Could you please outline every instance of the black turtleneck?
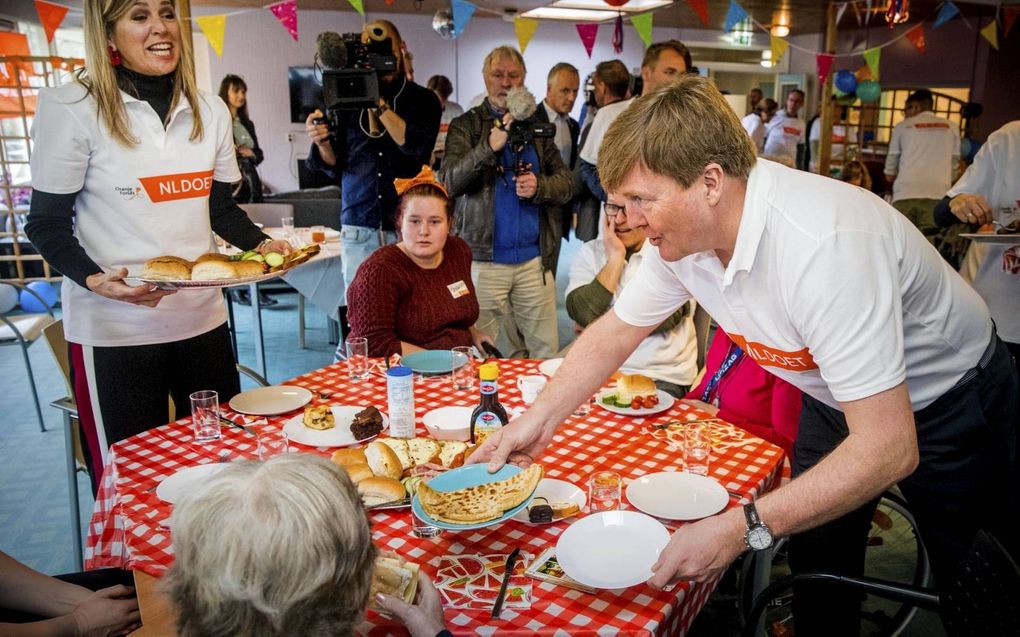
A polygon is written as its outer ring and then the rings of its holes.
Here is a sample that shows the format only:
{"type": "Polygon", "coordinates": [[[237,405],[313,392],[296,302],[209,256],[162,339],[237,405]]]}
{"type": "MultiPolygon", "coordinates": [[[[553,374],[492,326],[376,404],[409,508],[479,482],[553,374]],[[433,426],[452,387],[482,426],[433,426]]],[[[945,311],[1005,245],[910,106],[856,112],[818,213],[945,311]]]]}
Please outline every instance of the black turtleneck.
{"type": "MultiPolygon", "coordinates": [[[[33,189],[30,212],[25,228],[26,234],[38,252],[54,269],[83,287],[87,287],[86,277],[104,271],[87,253],[73,233],[74,208],[78,193],[56,194],[33,189]]],[[[213,231],[234,245],[246,249],[252,249],[269,236],[252,224],[245,212],[233,201],[230,184],[213,180],[209,200],[210,221],[213,231]]],[[[150,104],[166,127],[173,95],[173,74],[158,76],[142,75],[118,65],[117,70],[118,86],[125,92],[150,104]]]]}

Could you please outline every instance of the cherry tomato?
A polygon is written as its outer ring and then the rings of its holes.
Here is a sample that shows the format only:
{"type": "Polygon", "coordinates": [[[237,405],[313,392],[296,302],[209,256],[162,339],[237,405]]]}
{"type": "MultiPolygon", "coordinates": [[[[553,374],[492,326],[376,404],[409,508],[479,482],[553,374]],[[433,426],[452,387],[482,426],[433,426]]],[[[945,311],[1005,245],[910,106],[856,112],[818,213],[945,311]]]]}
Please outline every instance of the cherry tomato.
{"type": "Polygon", "coordinates": [[[630,409],[641,409],[643,405],[642,406],[642,401],[640,397],[634,397],[631,402],[630,409]]]}
{"type": "Polygon", "coordinates": [[[653,407],[659,403],[659,400],[657,394],[653,394],[653,395],[648,396],[648,403],[649,401],[648,407],[653,407]]]}

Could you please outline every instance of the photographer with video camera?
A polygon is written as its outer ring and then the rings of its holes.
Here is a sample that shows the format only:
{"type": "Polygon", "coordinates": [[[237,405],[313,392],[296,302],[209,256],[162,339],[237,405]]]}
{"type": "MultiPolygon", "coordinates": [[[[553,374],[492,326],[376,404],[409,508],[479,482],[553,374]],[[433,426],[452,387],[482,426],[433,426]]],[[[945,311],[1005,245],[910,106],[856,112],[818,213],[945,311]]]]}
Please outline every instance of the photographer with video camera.
{"type": "Polygon", "coordinates": [[[481,310],[476,328],[495,339],[502,322],[508,339],[519,331],[524,337],[523,347],[506,348],[506,338],[499,348],[513,356],[525,355],[534,358],[554,357],[559,350],[553,275],[562,233],[560,209],[573,196],[573,178],[554,141],[555,126],[535,120],[535,98],[523,87],[526,71],[522,55],[512,47],[501,45],[488,54],[482,68],[488,98],[451,122],[446,141],[446,154],[439,177],[456,201],[456,233],[469,244],[473,254],[472,277],[481,310]]]}
{"type": "Polygon", "coordinates": [[[341,232],[344,284],[349,286],[360,264],[379,246],[396,241],[394,221],[397,199],[393,184],[394,178],[411,178],[429,161],[439,128],[442,107],[434,93],[408,79],[404,67],[401,36],[393,24],[383,19],[365,24],[362,34],[325,32],[317,37],[318,59],[326,69],[323,73],[323,92],[325,111],[317,110],[306,119],[306,129],[313,144],[305,166],[341,180],[341,232]]]}

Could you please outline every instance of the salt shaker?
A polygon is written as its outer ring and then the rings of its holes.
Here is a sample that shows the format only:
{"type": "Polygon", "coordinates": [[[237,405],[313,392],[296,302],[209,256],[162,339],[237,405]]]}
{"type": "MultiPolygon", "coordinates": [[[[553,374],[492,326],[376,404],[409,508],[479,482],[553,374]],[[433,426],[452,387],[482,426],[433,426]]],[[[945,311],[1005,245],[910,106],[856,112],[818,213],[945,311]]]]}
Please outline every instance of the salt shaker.
{"type": "Polygon", "coordinates": [[[413,381],[413,374],[411,368],[400,366],[395,366],[387,370],[387,386],[390,436],[396,438],[415,438],[415,423],[413,381]]]}

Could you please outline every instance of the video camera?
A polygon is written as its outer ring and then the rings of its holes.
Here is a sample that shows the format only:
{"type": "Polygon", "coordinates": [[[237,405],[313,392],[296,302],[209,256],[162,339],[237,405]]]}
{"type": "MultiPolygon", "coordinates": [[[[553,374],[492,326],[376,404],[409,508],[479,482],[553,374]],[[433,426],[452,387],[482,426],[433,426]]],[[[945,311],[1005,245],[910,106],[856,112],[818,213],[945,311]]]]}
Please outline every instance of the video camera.
{"type": "Polygon", "coordinates": [[[340,34],[333,32],[322,32],[317,38],[318,58],[326,69],[322,75],[324,105],[331,118],[334,112],[342,110],[354,110],[377,107],[379,98],[379,75],[398,71],[397,59],[393,52],[392,42],[385,30],[378,26],[371,26],[368,31],[367,43],[362,41],[362,33],[355,32],[340,34]]]}
{"type": "Polygon", "coordinates": [[[554,123],[539,122],[533,117],[523,120],[514,120],[510,125],[508,131],[508,143],[514,148],[522,148],[525,144],[533,143],[536,138],[551,138],[555,137],[556,131],[556,127],[554,123]]]}

